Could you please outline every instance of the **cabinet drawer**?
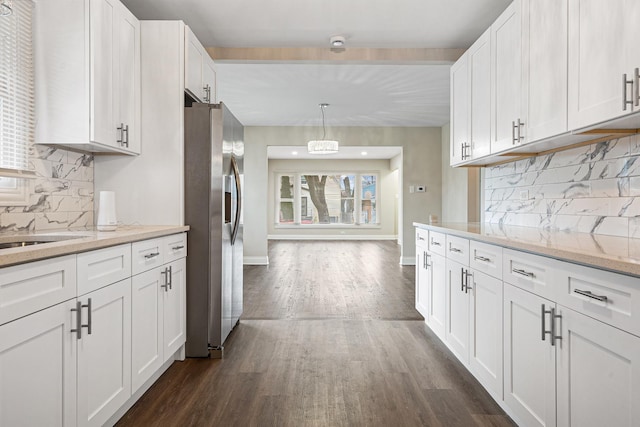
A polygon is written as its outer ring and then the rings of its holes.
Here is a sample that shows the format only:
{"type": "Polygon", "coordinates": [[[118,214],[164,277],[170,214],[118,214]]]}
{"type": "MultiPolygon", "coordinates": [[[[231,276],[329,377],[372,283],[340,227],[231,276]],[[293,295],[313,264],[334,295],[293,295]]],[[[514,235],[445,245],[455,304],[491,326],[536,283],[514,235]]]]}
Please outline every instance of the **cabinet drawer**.
{"type": "Polygon", "coordinates": [[[0,269],[0,325],[34,312],[70,299],[75,298],[77,289],[76,270],[76,255],[60,257],[13,266],[0,269]]]}
{"type": "Polygon", "coordinates": [[[428,248],[428,235],[429,234],[428,230],[417,228],[416,229],[416,240],[415,242],[417,246],[428,248]]]}
{"type": "Polygon", "coordinates": [[[131,244],[122,245],[78,254],[77,263],[78,285],[78,295],[83,295],[87,293],[124,279],[131,276],[131,244]]]}
{"type": "Polygon", "coordinates": [[[640,279],[629,276],[563,262],[556,275],[557,297],[557,302],[576,311],[636,335],[640,336],[640,279]]]}
{"type": "Polygon", "coordinates": [[[554,272],[557,261],[550,258],[538,256],[508,249],[503,249],[503,280],[506,282],[545,298],[555,301],[556,288],[552,282],[554,272]]]}
{"type": "Polygon", "coordinates": [[[161,265],[164,264],[165,249],[164,238],[158,238],[132,243],[132,274],[135,275],[161,265]]]}
{"type": "Polygon", "coordinates": [[[429,238],[428,243],[429,251],[446,257],[446,236],[445,234],[432,231],[429,231],[429,238]]]}
{"type": "Polygon", "coordinates": [[[446,235],[446,254],[447,258],[452,259],[460,263],[465,266],[469,266],[469,240],[464,238],[459,237],[450,235],[446,235]]]}
{"type": "Polygon", "coordinates": [[[168,263],[178,259],[186,257],[187,253],[187,237],[186,233],[181,233],[179,234],[171,235],[164,238],[164,263],[168,263]]]}
{"type": "Polygon", "coordinates": [[[501,280],[503,271],[502,270],[502,247],[474,241],[470,241],[470,267],[501,280]]]}

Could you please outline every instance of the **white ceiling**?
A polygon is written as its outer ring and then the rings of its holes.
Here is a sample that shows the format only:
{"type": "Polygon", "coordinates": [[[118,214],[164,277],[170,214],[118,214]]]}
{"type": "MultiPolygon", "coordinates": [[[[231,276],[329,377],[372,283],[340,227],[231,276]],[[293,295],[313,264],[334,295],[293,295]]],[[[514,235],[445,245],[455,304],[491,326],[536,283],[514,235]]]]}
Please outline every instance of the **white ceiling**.
{"type": "MultiPolygon", "coordinates": [[[[375,48],[467,48],[490,24],[512,0],[204,0],[122,0],[139,19],[180,19],[190,26],[203,44],[208,47],[328,47],[329,36],[344,35],[347,40],[346,48],[362,47],[375,48]]],[[[449,121],[449,65],[395,64],[296,63],[232,62],[217,61],[218,100],[225,102],[245,126],[286,126],[319,125],[319,102],[332,104],[327,111],[327,126],[441,126],[449,121]]]]}
{"type": "Polygon", "coordinates": [[[361,159],[365,160],[378,159],[390,159],[402,153],[401,147],[383,146],[370,147],[340,146],[338,153],[327,155],[313,155],[308,153],[306,146],[267,146],[267,157],[270,159],[311,159],[315,160],[340,159],[361,159]]]}

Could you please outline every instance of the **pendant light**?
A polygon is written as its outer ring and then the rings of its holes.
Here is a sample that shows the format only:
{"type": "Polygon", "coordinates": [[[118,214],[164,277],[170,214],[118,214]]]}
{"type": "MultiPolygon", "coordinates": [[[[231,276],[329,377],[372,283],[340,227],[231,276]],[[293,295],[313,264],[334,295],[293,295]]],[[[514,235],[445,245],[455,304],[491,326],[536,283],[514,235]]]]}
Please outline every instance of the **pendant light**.
{"type": "Polygon", "coordinates": [[[13,14],[12,6],[12,0],[0,0],[0,16],[9,16],[13,14]]]}
{"type": "Polygon", "coordinates": [[[322,123],[323,135],[321,140],[312,140],[308,142],[308,153],[311,154],[325,155],[328,154],[334,154],[338,152],[339,145],[338,141],[334,140],[326,140],[325,113],[325,108],[329,106],[329,104],[323,103],[319,104],[321,112],[322,119],[322,123]]]}

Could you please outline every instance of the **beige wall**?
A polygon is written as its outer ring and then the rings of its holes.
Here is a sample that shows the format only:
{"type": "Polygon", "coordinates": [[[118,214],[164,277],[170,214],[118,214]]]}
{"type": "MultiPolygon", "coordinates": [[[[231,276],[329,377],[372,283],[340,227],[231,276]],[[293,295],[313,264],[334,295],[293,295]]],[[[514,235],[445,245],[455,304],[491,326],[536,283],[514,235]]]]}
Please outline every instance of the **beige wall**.
{"type": "MultiPolygon", "coordinates": [[[[399,209],[402,216],[400,236],[402,242],[401,253],[403,262],[409,264],[414,262],[415,247],[413,221],[426,222],[430,213],[441,215],[442,182],[441,161],[441,128],[348,127],[335,127],[329,129],[329,137],[339,140],[343,146],[398,146],[403,148],[402,174],[400,176],[402,191],[399,209]],[[409,193],[409,185],[427,185],[426,193],[409,193]]],[[[244,243],[246,263],[267,263],[267,243],[269,216],[269,193],[267,147],[271,145],[304,145],[310,139],[317,138],[317,127],[245,127],[245,236],[244,243]]]]}
{"type": "Polygon", "coordinates": [[[311,236],[333,236],[337,238],[352,236],[366,236],[389,239],[397,239],[397,235],[394,211],[396,207],[395,200],[399,190],[396,175],[390,169],[390,160],[269,160],[268,165],[269,174],[268,217],[268,236],[275,238],[286,236],[298,237],[311,236]],[[353,172],[371,172],[379,174],[379,204],[378,217],[381,223],[376,227],[366,226],[350,228],[325,226],[321,229],[317,228],[283,227],[276,226],[276,216],[275,198],[277,187],[276,175],[279,173],[296,172],[300,171],[353,172]]]}

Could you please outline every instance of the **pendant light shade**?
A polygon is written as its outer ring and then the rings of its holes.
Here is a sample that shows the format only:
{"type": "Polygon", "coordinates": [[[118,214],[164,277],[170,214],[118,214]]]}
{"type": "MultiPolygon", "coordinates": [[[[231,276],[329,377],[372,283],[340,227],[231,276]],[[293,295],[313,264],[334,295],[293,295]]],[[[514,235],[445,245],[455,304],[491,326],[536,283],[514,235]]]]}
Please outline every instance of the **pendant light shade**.
{"type": "Polygon", "coordinates": [[[338,141],[334,140],[326,140],[325,113],[324,109],[330,105],[325,103],[319,104],[322,118],[322,122],[323,136],[321,140],[312,140],[308,142],[308,153],[321,155],[332,154],[338,153],[339,147],[338,141]]]}

